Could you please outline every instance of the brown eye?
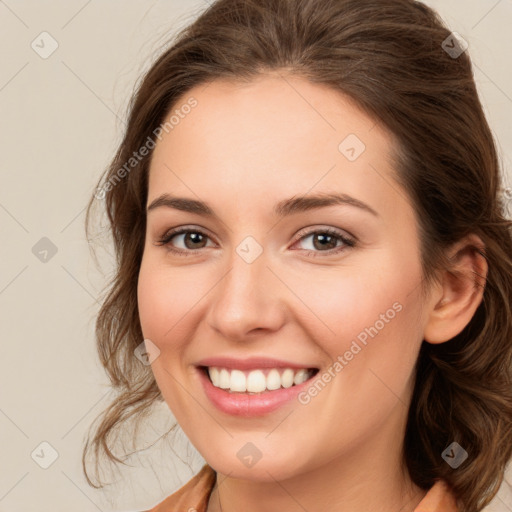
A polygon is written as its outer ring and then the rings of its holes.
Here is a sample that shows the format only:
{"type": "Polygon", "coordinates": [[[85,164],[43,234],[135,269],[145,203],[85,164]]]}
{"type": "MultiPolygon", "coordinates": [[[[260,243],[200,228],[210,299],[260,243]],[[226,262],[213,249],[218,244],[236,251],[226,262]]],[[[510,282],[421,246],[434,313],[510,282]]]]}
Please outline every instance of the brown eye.
{"type": "Polygon", "coordinates": [[[166,246],[171,251],[181,255],[186,255],[193,254],[195,250],[204,249],[209,238],[208,235],[199,230],[183,228],[172,230],[163,235],[161,239],[155,244],[161,246],[166,246]],[[183,247],[176,247],[176,243],[181,243],[183,247]]]}
{"type": "Polygon", "coordinates": [[[321,234],[315,233],[317,234],[313,234],[313,246],[317,249],[328,249],[335,248],[337,244],[338,238],[332,235],[328,234],[321,234]],[[314,243],[317,241],[319,243],[314,243]]]}
{"type": "MultiPolygon", "coordinates": [[[[185,233],[184,232],[184,236],[183,240],[186,248],[191,249],[196,249],[204,247],[204,243],[206,242],[207,237],[199,232],[190,231],[185,233]]],[[[177,236],[179,235],[174,235],[173,238],[177,236]]]]}
{"type": "Polygon", "coordinates": [[[356,242],[354,239],[350,238],[343,233],[331,228],[323,228],[325,229],[312,231],[300,237],[297,243],[310,239],[313,241],[307,245],[311,246],[302,248],[306,250],[308,255],[316,256],[322,253],[327,253],[327,255],[331,255],[355,246],[356,242]]]}

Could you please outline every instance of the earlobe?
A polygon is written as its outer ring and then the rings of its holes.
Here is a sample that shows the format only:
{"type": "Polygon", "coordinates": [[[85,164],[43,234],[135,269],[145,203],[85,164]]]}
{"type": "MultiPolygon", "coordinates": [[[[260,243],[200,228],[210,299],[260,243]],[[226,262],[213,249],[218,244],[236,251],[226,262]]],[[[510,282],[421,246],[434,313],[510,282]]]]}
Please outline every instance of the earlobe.
{"type": "Polygon", "coordinates": [[[483,298],[488,268],[487,262],[484,255],[485,246],[480,238],[474,233],[457,242],[450,250],[448,256],[451,263],[450,268],[442,271],[440,283],[440,292],[435,296],[431,305],[423,336],[425,341],[435,344],[442,343],[451,339],[460,333],[468,324],[474,315],[483,298]]]}

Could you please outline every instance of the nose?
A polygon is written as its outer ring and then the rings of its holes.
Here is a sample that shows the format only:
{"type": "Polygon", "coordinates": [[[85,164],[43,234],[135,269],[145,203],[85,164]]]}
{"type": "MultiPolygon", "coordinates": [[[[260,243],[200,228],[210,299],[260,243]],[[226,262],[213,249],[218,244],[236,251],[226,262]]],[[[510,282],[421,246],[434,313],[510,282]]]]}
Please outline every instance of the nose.
{"type": "Polygon", "coordinates": [[[267,259],[264,252],[252,262],[248,262],[235,251],[229,261],[229,268],[220,281],[211,292],[211,304],[207,316],[208,323],[221,337],[234,341],[246,341],[257,333],[272,332],[279,330],[285,321],[284,289],[286,288],[269,267],[267,259]]]}

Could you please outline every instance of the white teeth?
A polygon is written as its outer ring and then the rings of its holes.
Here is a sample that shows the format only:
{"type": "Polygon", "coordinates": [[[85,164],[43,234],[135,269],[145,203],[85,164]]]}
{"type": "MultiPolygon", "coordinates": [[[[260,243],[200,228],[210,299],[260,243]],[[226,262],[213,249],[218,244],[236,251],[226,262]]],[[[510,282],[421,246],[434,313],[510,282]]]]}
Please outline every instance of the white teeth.
{"type": "Polygon", "coordinates": [[[246,378],[245,374],[239,370],[232,370],[230,377],[230,390],[237,392],[243,392],[247,391],[247,387],[246,378]]]}
{"type": "Polygon", "coordinates": [[[281,378],[278,370],[276,369],[271,369],[266,378],[266,386],[268,390],[275,390],[280,388],[281,386],[281,378]]]}
{"type": "Polygon", "coordinates": [[[308,379],[309,375],[308,376],[308,371],[304,369],[300,369],[299,371],[295,373],[294,380],[294,384],[296,385],[300,384],[304,382],[308,379]]]}
{"type": "Polygon", "coordinates": [[[209,374],[211,379],[214,386],[219,387],[220,387],[220,380],[219,373],[220,373],[218,368],[214,367],[213,367],[209,369],[209,374]]]}
{"type": "Polygon", "coordinates": [[[292,386],[294,378],[294,374],[293,370],[289,369],[286,369],[281,376],[281,383],[284,388],[288,388],[292,386]]]}
{"type": "Polygon", "coordinates": [[[306,369],[294,370],[290,368],[286,368],[282,373],[276,368],[270,369],[265,376],[265,371],[259,369],[246,372],[234,369],[230,370],[224,368],[212,367],[208,367],[208,372],[211,380],[214,386],[233,392],[237,392],[260,393],[267,390],[276,390],[282,387],[287,388],[301,384],[310,378],[312,372],[306,369]]]}
{"type": "Polygon", "coordinates": [[[230,373],[225,369],[221,369],[219,375],[219,380],[218,387],[222,388],[223,389],[229,389],[230,385],[230,373]]]}
{"type": "Polygon", "coordinates": [[[263,392],[266,388],[266,378],[263,372],[259,370],[249,372],[247,379],[247,391],[252,392],[263,392]]]}

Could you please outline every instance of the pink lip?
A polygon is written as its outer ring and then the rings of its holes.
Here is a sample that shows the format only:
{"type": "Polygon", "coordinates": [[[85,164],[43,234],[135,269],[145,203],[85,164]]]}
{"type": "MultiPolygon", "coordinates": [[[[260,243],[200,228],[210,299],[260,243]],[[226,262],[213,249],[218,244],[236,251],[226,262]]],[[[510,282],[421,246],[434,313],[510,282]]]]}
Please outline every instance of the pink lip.
{"type": "Polygon", "coordinates": [[[255,357],[244,359],[239,359],[228,357],[213,357],[201,360],[195,365],[198,366],[219,367],[224,368],[244,370],[249,370],[267,368],[289,368],[297,370],[303,368],[313,368],[313,366],[306,364],[300,364],[282,360],[259,357],[255,357]]]}
{"type": "MultiPolygon", "coordinates": [[[[311,384],[316,375],[301,384],[279,389],[255,394],[243,393],[232,393],[223,389],[214,387],[203,368],[197,368],[200,380],[206,395],[215,407],[224,413],[235,416],[248,417],[261,416],[272,412],[285,404],[291,402],[303,390],[311,384]]],[[[217,362],[213,366],[224,366],[217,362]]],[[[254,368],[259,366],[251,366],[248,368],[254,368]]],[[[297,368],[294,364],[292,368],[297,368]]],[[[303,365],[298,368],[304,368],[303,365]]],[[[254,364],[246,362],[248,364],[254,364]]]]}

